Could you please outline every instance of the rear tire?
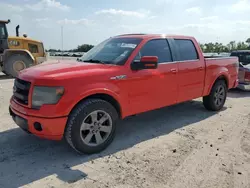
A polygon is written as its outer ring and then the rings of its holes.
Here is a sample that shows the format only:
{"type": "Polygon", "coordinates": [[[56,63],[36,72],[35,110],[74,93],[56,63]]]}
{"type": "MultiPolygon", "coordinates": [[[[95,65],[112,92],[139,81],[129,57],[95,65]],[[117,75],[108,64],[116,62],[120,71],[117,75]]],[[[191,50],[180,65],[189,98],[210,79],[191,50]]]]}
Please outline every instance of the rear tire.
{"type": "Polygon", "coordinates": [[[99,152],[105,149],[113,140],[115,135],[116,125],[118,118],[118,114],[115,108],[111,104],[106,101],[99,99],[89,99],[84,101],[77,105],[70,115],[67,124],[65,131],[65,138],[69,145],[75,150],[80,153],[91,154],[99,152]]]}
{"type": "Polygon", "coordinates": [[[212,111],[218,111],[222,109],[225,103],[227,95],[227,86],[224,80],[218,80],[213,86],[209,95],[204,97],[203,98],[203,104],[206,109],[212,111]]]}
{"type": "Polygon", "coordinates": [[[4,71],[6,75],[9,75],[13,77],[17,77],[19,72],[29,67],[33,64],[33,61],[28,57],[22,54],[13,54],[5,61],[4,62],[4,71]]]}

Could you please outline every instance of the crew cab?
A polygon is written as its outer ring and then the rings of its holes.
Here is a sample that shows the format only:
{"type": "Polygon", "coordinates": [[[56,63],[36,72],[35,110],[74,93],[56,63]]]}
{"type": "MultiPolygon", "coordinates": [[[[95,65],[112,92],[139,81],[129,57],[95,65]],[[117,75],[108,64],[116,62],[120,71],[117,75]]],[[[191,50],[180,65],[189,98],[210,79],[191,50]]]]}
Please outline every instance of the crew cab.
{"type": "Polygon", "coordinates": [[[203,96],[203,103],[206,109],[214,111],[221,110],[226,100],[228,89],[238,86],[238,57],[216,58],[204,58],[198,43],[193,37],[183,36],[174,36],[150,34],[127,34],[109,38],[93,48],[77,61],[53,61],[23,70],[19,74],[14,83],[13,94],[10,101],[10,113],[17,125],[26,131],[42,138],[60,140],[64,137],[73,149],[81,153],[95,153],[104,150],[112,141],[115,135],[116,125],[120,119],[133,115],[198,98],[203,96]]]}

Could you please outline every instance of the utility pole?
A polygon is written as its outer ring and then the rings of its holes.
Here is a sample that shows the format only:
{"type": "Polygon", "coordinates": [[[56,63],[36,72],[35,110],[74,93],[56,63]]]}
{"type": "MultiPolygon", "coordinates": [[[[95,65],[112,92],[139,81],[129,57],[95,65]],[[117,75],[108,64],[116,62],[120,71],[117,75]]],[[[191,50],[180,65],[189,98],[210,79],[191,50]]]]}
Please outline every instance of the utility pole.
{"type": "MultiPolygon", "coordinates": [[[[61,50],[63,53],[63,24],[61,27],[61,50]]],[[[63,60],[63,55],[62,58],[63,60]]]]}

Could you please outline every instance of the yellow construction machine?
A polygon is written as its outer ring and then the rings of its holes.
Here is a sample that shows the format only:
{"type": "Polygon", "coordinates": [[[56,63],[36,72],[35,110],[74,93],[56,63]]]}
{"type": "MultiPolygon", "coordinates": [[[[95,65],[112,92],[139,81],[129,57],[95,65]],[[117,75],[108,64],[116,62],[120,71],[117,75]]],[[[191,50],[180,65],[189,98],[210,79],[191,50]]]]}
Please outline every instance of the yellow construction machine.
{"type": "Polygon", "coordinates": [[[24,69],[41,63],[45,61],[46,59],[46,55],[44,47],[42,42],[28,38],[26,34],[22,35],[24,36],[19,36],[19,24],[16,28],[16,36],[13,37],[8,35],[7,27],[5,26],[11,21],[9,20],[0,20],[0,72],[2,72],[9,76],[16,77],[20,71],[24,69]]]}

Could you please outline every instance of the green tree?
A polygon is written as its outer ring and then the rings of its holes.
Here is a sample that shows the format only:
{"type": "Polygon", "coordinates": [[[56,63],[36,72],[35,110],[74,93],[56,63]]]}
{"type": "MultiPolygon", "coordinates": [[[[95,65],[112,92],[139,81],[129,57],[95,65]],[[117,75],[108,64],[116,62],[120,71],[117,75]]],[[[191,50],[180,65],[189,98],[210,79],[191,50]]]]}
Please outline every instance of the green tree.
{"type": "Polygon", "coordinates": [[[199,44],[203,52],[205,51],[205,45],[200,43],[199,44]]]}
{"type": "Polygon", "coordinates": [[[250,39],[249,37],[246,41],[246,42],[248,45],[248,49],[250,49],[250,39]]]}
{"type": "Polygon", "coordinates": [[[246,50],[248,47],[248,45],[243,42],[238,42],[237,44],[237,48],[235,49],[240,50],[246,50]]]}
{"type": "Polygon", "coordinates": [[[216,42],[214,45],[214,52],[219,53],[224,52],[224,47],[222,43],[220,43],[216,42]]]}
{"type": "Polygon", "coordinates": [[[237,48],[236,41],[230,41],[230,44],[229,42],[228,46],[230,50],[230,51],[237,50],[237,48]]]}
{"type": "Polygon", "coordinates": [[[204,50],[205,53],[210,53],[214,52],[215,45],[211,42],[210,43],[206,43],[204,44],[205,48],[205,52],[204,50]]]}
{"type": "Polygon", "coordinates": [[[246,43],[250,45],[250,39],[249,37],[246,41],[246,43]]]}
{"type": "Polygon", "coordinates": [[[79,45],[76,50],[79,52],[86,52],[93,48],[95,46],[88,44],[82,44],[84,45],[79,45]]]}

